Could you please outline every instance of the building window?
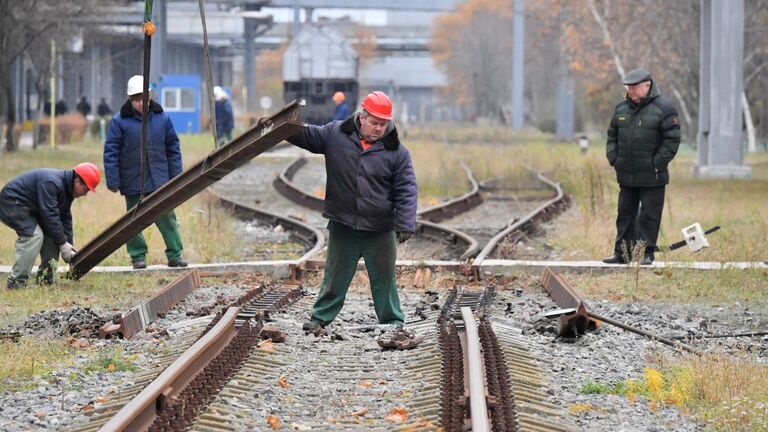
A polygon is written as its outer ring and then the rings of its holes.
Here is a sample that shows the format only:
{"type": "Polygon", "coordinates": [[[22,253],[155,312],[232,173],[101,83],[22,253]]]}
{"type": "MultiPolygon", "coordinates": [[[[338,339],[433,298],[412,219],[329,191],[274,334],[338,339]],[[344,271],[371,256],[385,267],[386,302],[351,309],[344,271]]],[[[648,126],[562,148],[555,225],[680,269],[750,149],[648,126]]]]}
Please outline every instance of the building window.
{"type": "Polygon", "coordinates": [[[162,102],[165,110],[174,112],[183,111],[195,111],[196,109],[195,93],[193,89],[189,88],[185,88],[167,87],[162,90],[163,97],[162,102]]]}

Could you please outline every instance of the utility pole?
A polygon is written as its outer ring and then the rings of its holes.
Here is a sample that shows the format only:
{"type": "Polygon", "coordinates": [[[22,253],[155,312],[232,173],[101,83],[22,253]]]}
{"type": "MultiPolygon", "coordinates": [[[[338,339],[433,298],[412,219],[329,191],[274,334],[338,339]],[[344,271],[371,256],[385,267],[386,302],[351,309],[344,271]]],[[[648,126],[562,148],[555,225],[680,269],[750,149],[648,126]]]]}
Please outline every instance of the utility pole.
{"type": "Polygon", "coordinates": [[[514,0],[513,41],[513,45],[512,88],[512,129],[518,129],[522,128],[524,117],[524,14],[523,0],[514,0]]]}
{"type": "Polygon", "coordinates": [[[56,130],[55,120],[56,114],[56,77],[57,73],[56,62],[56,44],[55,39],[51,39],[50,81],[50,113],[49,136],[50,145],[52,149],[56,149],[56,144],[55,140],[56,130]]]}
{"type": "Polygon", "coordinates": [[[744,42],[744,0],[701,0],[701,44],[699,106],[698,165],[694,167],[694,176],[700,178],[745,179],[751,178],[751,167],[743,164],[742,137],[743,48],[744,42]]]}

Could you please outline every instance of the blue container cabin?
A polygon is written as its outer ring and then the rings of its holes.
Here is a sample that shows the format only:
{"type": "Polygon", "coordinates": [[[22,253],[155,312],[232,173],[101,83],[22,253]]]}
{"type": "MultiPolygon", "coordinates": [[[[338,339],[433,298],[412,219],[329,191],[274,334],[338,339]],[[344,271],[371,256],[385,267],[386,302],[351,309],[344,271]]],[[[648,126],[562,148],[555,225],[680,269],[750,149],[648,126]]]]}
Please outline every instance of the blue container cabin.
{"type": "Polygon", "coordinates": [[[168,74],[160,77],[157,84],[157,91],[159,96],[159,100],[165,112],[169,114],[175,129],[177,133],[199,133],[201,128],[201,78],[197,75],[180,75],[168,74]]]}

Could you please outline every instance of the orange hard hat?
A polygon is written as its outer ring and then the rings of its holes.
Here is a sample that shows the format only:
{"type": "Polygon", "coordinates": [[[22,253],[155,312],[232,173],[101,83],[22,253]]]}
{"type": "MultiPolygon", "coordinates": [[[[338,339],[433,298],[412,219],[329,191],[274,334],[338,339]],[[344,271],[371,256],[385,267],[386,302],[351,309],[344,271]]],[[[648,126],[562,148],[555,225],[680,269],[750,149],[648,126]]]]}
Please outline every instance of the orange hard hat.
{"type": "Polygon", "coordinates": [[[99,170],[95,164],[88,162],[84,162],[75,166],[74,169],[75,173],[82,179],[91,192],[95,192],[96,187],[100,183],[100,179],[101,175],[99,170]]]}
{"type": "Polygon", "coordinates": [[[390,120],[392,119],[392,103],[389,97],[384,92],[378,91],[374,91],[366,96],[361,105],[363,109],[373,116],[383,119],[390,120]]]}
{"type": "Polygon", "coordinates": [[[332,99],[334,102],[339,103],[345,100],[345,96],[343,92],[339,91],[338,91],[333,94],[332,99]]]}

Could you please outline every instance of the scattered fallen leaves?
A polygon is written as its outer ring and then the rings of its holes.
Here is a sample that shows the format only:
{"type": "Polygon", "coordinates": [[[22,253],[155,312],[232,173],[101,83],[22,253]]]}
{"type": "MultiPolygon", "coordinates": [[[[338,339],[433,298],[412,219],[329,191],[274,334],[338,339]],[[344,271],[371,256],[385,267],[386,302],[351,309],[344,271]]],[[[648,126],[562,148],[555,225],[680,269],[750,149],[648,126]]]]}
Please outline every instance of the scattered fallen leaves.
{"type": "Polygon", "coordinates": [[[365,416],[369,411],[370,410],[366,407],[363,407],[351,413],[350,414],[350,415],[358,417],[361,416],[365,416]]]}
{"type": "Polygon", "coordinates": [[[580,404],[573,404],[569,405],[568,409],[572,414],[576,414],[580,412],[592,410],[593,406],[589,403],[584,403],[580,404]]]}
{"type": "Polygon", "coordinates": [[[385,421],[389,422],[398,423],[404,422],[408,419],[408,415],[407,410],[403,407],[393,407],[390,411],[385,417],[385,421]]]}
{"type": "Polygon", "coordinates": [[[281,375],[278,380],[278,382],[279,386],[283,388],[287,388],[291,387],[291,384],[289,384],[285,375],[281,375]]]}
{"type": "Polygon", "coordinates": [[[276,416],[272,415],[268,415],[267,418],[267,422],[270,427],[275,430],[280,428],[281,424],[281,420],[276,416]]]}
{"type": "Polygon", "coordinates": [[[381,385],[386,385],[387,383],[387,381],[383,379],[378,382],[381,385]]]}
{"type": "Polygon", "coordinates": [[[114,363],[110,363],[107,367],[107,371],[112,372],[113,372],[117,369],[114,363]]]}
{"type": "Polygon", "coordinates": [[[94,410],[94,405],[92,404],[87,404],[80,408],[80,410],[85,412],[89,412],[94,410]]]}
{"type": "Polygon", "coordinates": [[[258,348],[267,352],[274,353],[277,351],[271,338],[270,339],[266,339],[261,341],[257,344],[258,348]]]}
{"type": "Polygon", "coordinates": [[[367,381],[363,381],[357,385],[360,387],[363,388],[370,388],[374,385],[373,384],[371,381],[365,380],[367,381]]]}

